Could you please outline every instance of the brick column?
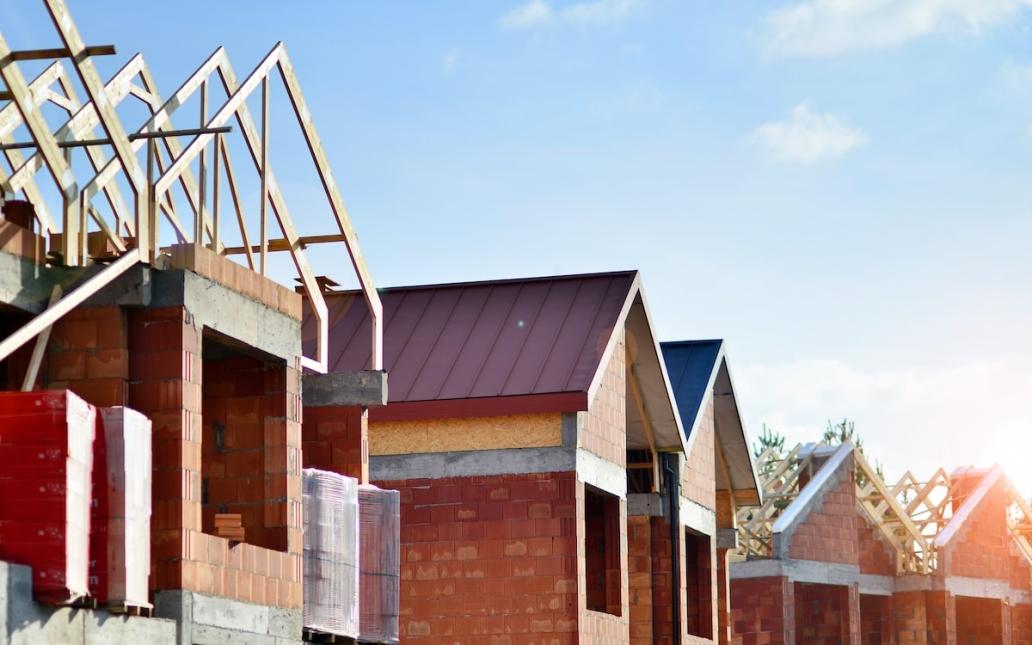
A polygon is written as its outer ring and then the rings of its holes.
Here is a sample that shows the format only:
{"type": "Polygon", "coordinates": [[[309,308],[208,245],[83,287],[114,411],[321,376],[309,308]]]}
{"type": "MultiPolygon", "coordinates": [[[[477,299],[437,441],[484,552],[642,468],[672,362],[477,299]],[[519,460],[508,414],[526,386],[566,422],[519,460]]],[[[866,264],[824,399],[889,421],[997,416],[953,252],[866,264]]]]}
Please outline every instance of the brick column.
{"type": "Polygon", "coordinates": [[[957,641],[956,630],[956,619],[955,600],[952,594],[946,591],[925,591],[927,643],[931,645],[956,645],[957,641]]]}
{"type": "Polygon", "coordinates": [[[183,563],[189,549],[188,531],[201,531],[201,393],[200,330],[193,326],[190,314],[182,306],[132,312],[130,320],[130,366],[129,405],[151,418],[153,437],[152,575],[150,579],[152,590],[184,588],[183,563]]]}
{"type": "Polygon", "coordinates": [[[627,521],[628,563],[629,585],[629,601],[630,641],[631,645],[651,645],[653,641],[653,604],[651,542],[651,518],[647,516],[628,516],[627,521]]]}
{"type": "Polygon", "coordinates": [[[848,586],[846,605],[848,620],[844,622],[843,642],[852,645],[860,645],[861,641],[860,617],[860,596],[858,583],[848,586]]]}
{"type": "Polygon", "coordinates": [[[714,637],[715,641],[721,645],[730,644],[732,628],[731,621],[730,590],[729,580],[728,549],[718,549],[716,551],[717,572],[716,577],[717,583],[716,590],[717,594],[715,601],[717,606],[718,620],[714,637]]]}
{"type": "Polygon", "coordinates": [[[321,469],[355,478],[362,482],[368,482],[368,410],[358,406],[305,406],[302,434],[304,467],[321,469]]]}

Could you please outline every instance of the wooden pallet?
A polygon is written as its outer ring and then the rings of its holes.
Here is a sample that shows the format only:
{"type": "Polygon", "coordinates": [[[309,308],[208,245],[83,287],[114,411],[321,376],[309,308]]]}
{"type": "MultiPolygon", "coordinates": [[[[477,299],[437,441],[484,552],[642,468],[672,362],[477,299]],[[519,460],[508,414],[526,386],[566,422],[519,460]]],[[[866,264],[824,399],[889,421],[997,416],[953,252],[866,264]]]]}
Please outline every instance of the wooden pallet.
{"type": "Polygon", "coordinates": [[[125,602],[107,603],[106,609],[111,613],[121,615],[143,617],[153,617],[153,607],[149,605],[141,605],[125,602]]]}
{"type": "Polygon", "coordinates": [[[307,628],[303,628],[303,640],[307,642],[318,643],[331,643],[354,644],[357,642],[354,638],[314,630],[307,628]]]}

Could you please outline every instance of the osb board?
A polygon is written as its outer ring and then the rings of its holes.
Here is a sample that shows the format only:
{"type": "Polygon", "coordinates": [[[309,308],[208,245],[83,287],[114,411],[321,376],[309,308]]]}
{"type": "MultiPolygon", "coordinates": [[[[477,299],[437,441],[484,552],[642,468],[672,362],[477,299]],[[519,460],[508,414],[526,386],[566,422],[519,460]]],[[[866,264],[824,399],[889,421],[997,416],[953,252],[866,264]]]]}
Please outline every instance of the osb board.
{"type": "Polygon", "coordinates": [[[561,427],[561,413],[508,415],[503,416],[369,422],[369,455],[384,455],[519,448],[558,446],[562,444],[561,427]]]}

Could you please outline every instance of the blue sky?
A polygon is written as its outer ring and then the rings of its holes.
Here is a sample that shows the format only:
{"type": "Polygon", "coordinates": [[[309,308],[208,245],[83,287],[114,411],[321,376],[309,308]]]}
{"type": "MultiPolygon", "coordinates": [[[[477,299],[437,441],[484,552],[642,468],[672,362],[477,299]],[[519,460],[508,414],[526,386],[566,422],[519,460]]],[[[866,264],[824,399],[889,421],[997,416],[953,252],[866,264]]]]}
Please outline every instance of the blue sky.
{"type": "MultiPolygon", "coordinates": [[[[472,3],[182,2],[173,11],[139,2],[71,3],[80,29],[91,43],[118,43],[121,56],[102,65],[105,75],[136,50],[143,52],[166,95],[219,44],[225,45],[241,77],[279,40],[286,42],[378,284],[389,285],[633,268],[642,270],[652,312],[662,339],[728,338],[742,408],[754,435],[764,421],[797,440],[816,438],[828,418],[853,417],[871,453],[895,476],[907,467],[924,476],[937,466],[1003,463],[1026,489],[1032,490],[1032,474],[1021,473],[1022,460],[1032,449],[1027,410],[1032,396],[1032,279],[1030,198],[1032,194],[1032,5],[1026,0],[795,0],[712,3],[665,0],[516,0],[472,3]]],[[[271,156],[301,224],[318,233],[310,173],[299,149],[287,140],[271,156]]],[[[22,2],[0,5],[0,25],[13,46],[56,45],[40,6],[22,2]]],[[[350,271],[338,253],[316,254],[320,272],[343,277],[350,271]]]]}

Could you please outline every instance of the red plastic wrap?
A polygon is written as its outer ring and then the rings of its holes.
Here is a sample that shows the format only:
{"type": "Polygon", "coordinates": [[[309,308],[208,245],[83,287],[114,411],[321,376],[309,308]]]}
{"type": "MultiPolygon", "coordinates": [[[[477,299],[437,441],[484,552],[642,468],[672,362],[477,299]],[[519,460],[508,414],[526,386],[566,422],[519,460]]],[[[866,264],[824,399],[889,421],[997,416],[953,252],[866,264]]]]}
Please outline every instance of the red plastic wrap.
{"type": "Polygon", "coordinates": [[[99,603],[149,608],[148,587],[150,564],[151,464],[151,422],[146,416],[129,408],[113,407],[100,410],[94,452],[92,526],[90,541],[90,590],[99,603]]]}
{"type": "Polygon", "coordinates": [[[400,493],[395,490],[385,490],[369,485],[360,485],[359,490],[360,540],[360,641],[371,643],[399,643],[400,530],[400,493]]]}
{"type": "Polygon", "coordinates": [[[88,552],[90,521],[91,477],[96,420],[95,409],[73,393],[66,391],[0,392],[0,559],[32,567],[34,596],[42,602],[64,603],[88,594],[88,552]]]}

